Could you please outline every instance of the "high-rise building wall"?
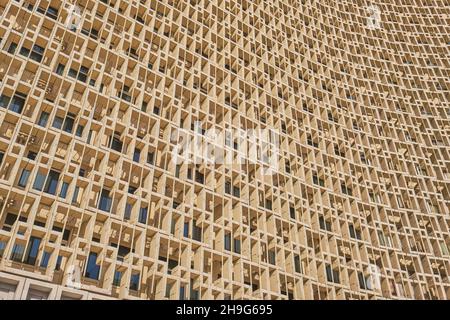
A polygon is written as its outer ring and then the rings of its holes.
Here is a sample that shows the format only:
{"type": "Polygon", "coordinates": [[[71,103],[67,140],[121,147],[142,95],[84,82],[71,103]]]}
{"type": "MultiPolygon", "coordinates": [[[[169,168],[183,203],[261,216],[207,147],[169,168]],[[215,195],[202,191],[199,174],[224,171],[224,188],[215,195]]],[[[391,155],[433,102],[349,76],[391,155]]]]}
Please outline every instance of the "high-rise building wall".
{"type": "Polygon", "coordinates": [[[450,194],[450,117],[449,88],[450,10],[445,1],[205,0],[77,0],[72,2],[51,0],[0,0],[0,298],[47,299],[392,299],[450,299],[450,194]]]}

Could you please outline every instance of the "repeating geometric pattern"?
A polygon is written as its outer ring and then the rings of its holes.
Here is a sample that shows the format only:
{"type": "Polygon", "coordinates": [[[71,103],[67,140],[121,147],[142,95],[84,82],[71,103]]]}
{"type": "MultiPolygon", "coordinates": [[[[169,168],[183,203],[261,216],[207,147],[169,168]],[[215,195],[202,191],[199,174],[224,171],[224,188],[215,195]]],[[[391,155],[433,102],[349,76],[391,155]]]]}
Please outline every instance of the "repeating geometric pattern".
{"type": "Polygon", "coordinates": [[[52,0],[0,0],[0,298],[96,299],[450,299],[450,87],[450,7],[443,1],[250,0],[78,0],[74,3],[52,0]],[[221,147],[231,163],[175,161],[180,131],[203,136],[209,130],[231,133],[221,147]],[[249,160],[234,132],[269,129],[277,133],[276,170],[270,172],[262,159],[249,160]]]}

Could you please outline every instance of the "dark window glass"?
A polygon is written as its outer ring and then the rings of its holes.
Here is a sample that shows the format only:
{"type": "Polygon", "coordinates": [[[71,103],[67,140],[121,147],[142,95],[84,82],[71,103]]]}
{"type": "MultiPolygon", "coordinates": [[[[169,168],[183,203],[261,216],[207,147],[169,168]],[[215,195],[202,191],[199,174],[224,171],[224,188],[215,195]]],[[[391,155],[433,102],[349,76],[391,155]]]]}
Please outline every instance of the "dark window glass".
{"type": "Polygon", "coordinates": [[[276,254],[274,250],[269,250],[268,253],[269,263],[275,265],[276,263],[276,254]]]}
{"type": "Polygon", "coordinates": [[[136,148],[134,151],[133,157],[133,161],[138,162],[139,162],[141,150],[140,150],[136,148]]]}
{"type": "Polygon", "coordinates": [[[25,100],[26,98],[25,96],[16,94],[12,99],[10,105],[9,110],[20,114],[22,111],[25,104],[25,100]]]}
{"type": "Polygon", "coordinates": [[[132,208],[132,204],[128,203],[126,203],[125,210],[124,219],[126,219],[126,220],[130,219],[132,208]]]}
{"type": "Polygon", "coordinates": [[[44,191],[55,196],[58,183],[58,181],[60,173],[55,171],[51,170],[48,175],[45,186],[44,191]]]}
{"type": "Polygon", "coordinates": [[[35,160],[37,156],[37,153],[32,151],[29,151],[27,155],[27,158],[31,160],[35,160]]]}
{"type": "Polygon", "coordinates": [[[295,219],[296,219],[295,209],[294,207],[290,207],[290,218],[295,219]]]}
{"type": "Polygon", "coordinates": [[[154,160],[154,154],[153,152],[149,152],[147,156],[147,163],[152,164],[153,164],[154,160]]]}
{"type": "Polygon", "coordinates": [[[78,201],[79,187],[77,186],[76,185],[72,199],[72,203],[77,203],[78,201]]]}
{"type": "Polygon", "coordinates": [[[140,278],[139,274],[132,274],[130,280],[130,290],[132,290],[137,291],[139,287],[139,278],[140,278]]]}
{"type": "Polygon", "coordinates": [[[24,55],[22,56],[28,57],[28,56],[30,52],[30,50],[28,48],[24,47],[22,47],[19,52],[20,55],[24,55]]]}
{"type": "Polygon", "coordinates": [[[43,254],[40,265],[40,267],[47,268],[48,264],[51,254],[52,253],[50,253],[46,251],[44,251],[43,254]]]}
{"type": "Polygon", "coordinates": [[[98,207],[101,210],[108,212],[110,212],[111,207],[112,203],[112,199],[109,195],[109,191],[104,189],[103,189],[101,193],[101,195],[98,207]]]}
{"type": "Polygon", "coordinates": [[[358,272],[358,278],[360,289],[366,290],[367,289],[365,280],[364,276],[362,272],[358,272]]]}
{"type": "Polygon", "coordinates": [[[38,121],[38,125],[44,127],[46,126],[48,121],[49,115],[50,114],[46,112],[42,112],[38,121]]]}
{"type": "Polygon", "coordinates": [[[90,252],[88,259],[85,275],[86,277],[91,279],[98,280],[100,271],[100,266],[96,264],[97,257],[97,253],[93,252],[90,252]]]}
{"type": "Polygon", "coordinates": [[[146,207],[142,207],[141,209],[140,207],[139,217],[138,221],[145,224],[147,221],[148,208],[146,207]]]}
{"type": "Polygon", "coordinates": [[[24,246],[20,244],[14,244],[12,251],[12,253],[10,259],[17,262],[21,262],[23,257],[24,251],[24,246]]]}
{"type": "Polygon", "coordinates": [[[34,45],[30,56],[30,59],[37,61],[37,62],[41,62],[45,49],[37,45],[34,45]]]}
{"type": "Polygon", "coordinates": [[[326,265],[326,273],[327,281],[329,282],[333,282],[332,271],[332,270],[330,265],[326,265]]]}
{"type": "Polygon", "coordinates": [[[114,151],[115,150],[119,152],[122,152],[123,143],[122,142],[118,137],[113,137],[112,140],[111,147],[114,151]]]}
{"type": "Polygon", "coordinates": [[[54,120],[52,125],[54,128],[61,129],[63,123],[63,119],[61,117],[55,116],[54,120]]]}
{"type": "Polygon", "coordinates": [[[75,78],[77,77],[77,71],[74,69],[70,68],[68,72],[68,76],[75,78]]]}
{"type": "Polygon", "coordinates": [[[57,271],[59,271],[61,266],[63,257],[60,254],[57,258],[55,269],[57,271]]]}
{"type": "Polygon", "coordinates": [[[231,235],[232,234],[229,233],[225,234],[224,239],[224,249],[228,251],[231,251],[231,235]]]}
{"type": "Polygon", "coordinates": [[[65,69],[65,65],[64,65],[60,63],[59,63],[57,67],[56,72],[59,75],[63,75],[64,69],[65,69]]]}
{"type": "Polygon", "coordinates": [[[81,137],[84,129],[84,126],[80,125],[78,125],[76,131],[76,136],[81,137]]]}
{"type": "Polygon", "coordinates": [[[12,227],[17,219],[17,215],[10,213],[8,213],[5,219],[5,221],[2,229],[8,231],[10,231],[12,227]]]}
{"type": "Polygon", "coordinates": [[[44,185],[45,179],[45,175],[39,172],[36,175],[36,177],[33,185],[33,189],[40,191],[42,191],[44,185]]]}
{"type": "Polygon", "coordinates": [[[74,123],[74,118],[68,116],[65,118],[63,130],[66,132],[71,133],[73,129],[74,123]]]}
{"type": "Polygon", "coordinates": [[[2,94],[0,97],[0,107],[2,107],[7,108],[7,107],[9,104],[11,97],[7,96],[2,94]]]}
{"type": "Polygon", "coordinates": [[[9,52],[7,53],[14,54],[17,47],[17,44],[13,42],[12,42],[9,47],[7,51],[9,52]]]}
{"type": "Polygon", "coordinates": [[[240,254],[241,252],[241,243],[240,239],[235,238],[234,241],[234,252],[240,254]]]}
{"type": "Polygon", "coordinates": [[[27,252],[25,257],[25,261],[24,261],[26,264],[35,265],[37,257],[38,251],[39,251],[39,247],[41,240],[40,238],[35,237],[31,236],[29,242],[27,252]]]}
{"type": "Polygon", "coordinates": [[[21,187],[25,187],[28,181],[29,175],[30,175],[30,171],[25,169],[23,169],[21,175],[19,179],[18,184],[21,187]]]}
{"type": "Polygon", "coordinates": [[[59,197],[60,195],[60,197],[65,199],[66,198],[69,185],[67,182],[63,182],[60,192],[59,197]]]}
{"type": "Polygon", "coordinates": [[[189,222],[185,222],[184,225],[183,232],[183,236],[185,237],[189,237],[189,222]]]}
{"type": "Polygon", "coordinates": [[[122,277],[122,272],[121,272],[117,270],[116,270],[114,274],[113,283],[114,286],[120,286],[121,281],[122,277]]]}
{"type": "Polygon", "coordinates": [[[295,255],[294,258],[294,262],[295,272],[300,273],[301,273],[301,269],[300,258],[298,255],[295,255]]]}

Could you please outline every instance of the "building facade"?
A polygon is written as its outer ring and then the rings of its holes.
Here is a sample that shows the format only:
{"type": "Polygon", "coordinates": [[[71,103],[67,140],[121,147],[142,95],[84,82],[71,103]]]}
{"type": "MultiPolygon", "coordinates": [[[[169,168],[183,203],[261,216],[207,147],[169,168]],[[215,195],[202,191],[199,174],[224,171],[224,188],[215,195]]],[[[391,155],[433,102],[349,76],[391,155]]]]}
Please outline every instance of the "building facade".
{"type": "Polygon", "coordinates": [[[450,11],[445,1],[249,0],[78,0],[74,2],[50,0],[0,0],[0,298],[15,299],[450,299],[450,154],[450,116],[449,87],[450,11]]]}

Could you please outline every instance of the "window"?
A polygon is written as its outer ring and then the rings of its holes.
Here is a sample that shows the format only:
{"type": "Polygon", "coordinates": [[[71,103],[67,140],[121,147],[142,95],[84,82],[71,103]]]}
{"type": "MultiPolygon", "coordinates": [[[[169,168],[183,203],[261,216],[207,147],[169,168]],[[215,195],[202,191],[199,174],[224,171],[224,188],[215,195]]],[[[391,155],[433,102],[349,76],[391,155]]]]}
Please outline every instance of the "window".
{"type": "Polygon", "coordinates": [[[39,119],[37,124],[40,126],[45,127],[47,124],[49,116],[49,113],[45,112],[42,112],[39,119]]]}
{"type": "Polygon", "coordinates": [[[70,114],[67,116],[66,117],[64,123],[63,130],[68,133],[71,133],[73,129],[75,118],[75,116],[70,114]]]}
{"type": "Polygon", "coordinates": [[[147,221],[148,208],[146,207],[141,207],[140,210],[139,215],[139,219],[137,220],[141,223],[144,223],[144,225],[147,221]]]}
{"type": "Polygon", "coordinates": [[[114,274],[113,283],[114,286],[120,286],[121,281],[122,277],[122,273],[123,274],[121,271],[116,270],[114,274]]]}
{"type": "Polygon", "coordinates": [[[111,149],[116,150],[114,151],[122,152],[123,144],[121,140],[120,140],[118,136],[114,136],[112,139],[111,145],[111,149]]]}
{"type": "Polygon", "coordinates": [[[58,9],[57,9],[53,7],[49,6],[47,10],[46,15],[55,20],[57,19],[58,13],[58,9]]]}
{"type": "Polygon", "coordinates": [[[82,125],[78,125],[76,131],[76,136],[81,137],[84,129],[84,126],[82,125]]]}
{"type": "Polygon", "coordinates": [[[17,262],[21,262],[23,257],[24,251],[24,246],[16,243],[13,247],[12,252],[10,259],[17,262]]]}
{"type": "Polygon", "coordinates": [[[12,228],[17,219],[17,215],[10,213],[8,213],[5,219],[4,224],[2,229],[6,231],[10,231],[12,228]]]}
{"type": "Polygon", "coordinates": [[[35,265],[38,253],[41,240],[40,238],[35,237],[31,236],[29,242],[27,252],[25,256],[25,261],[24,261],[26,264],[35,265]]]}
{"type": "Polygon", "coordinates": [[[241,243],[240,239],[236,238],[234,238],[234,244],[233,242],[234,251],[235,253],[240,254],[241,252],[241,243]]]}
{"type": "Polygon", "coordinates": [[[60,173],[52,170],[50,170],[49,174],[48,172],[47,180],[45,184],[44,191],[45,192],[52,194],[56,194],[56,189],[58,185],[59,174],[60,173]]]}
{"type": "Polygon", "coordinates": [[[137,188],[133,186],[130,185],[128,188],[128,193],[133,194],[136,192],[137,188]]]}
{"type": "Polygon", "coordinates": [[[93,252],[90,252],[88,259],[85,275],[85,277],[96,280],[98,280],[100,271],[100,266],[96,264],[97,257],[97,253],[93,252]]]}
{"type": "Polygon", "coordinates": [[[360,240],[361,240],[361,234],[360,230],[356,229],[355,228],[352,223],[351,225],[350,223],[349,228],[350,236],[353,238],[360,240]]]}
{"type": "Polygon", "coordinates": [[[298,255],[294,255],[294,264],[295,272],[300,273],[302,272],[301,267],[300,261],[300,257],[298,255]]]}
{"type": "Polygon", "coordinates": [[[236,197],[240,197],[240,188],[235,186],[233,186],[233,196],[236,197]]]}
{"type": "Polygon", "coordinates": [[[72,202],[74,204],[78,203],[79,189],[78,185],[77,187],[76,185],[72,199],[71,203],[72,202]]]}
{"type": "Polygon", "coordinates": [[[123,246],[119,246],[118,250],[118,254],[117,259],[119,261],[123,261],[126,256],[130,253],[130,249],[127,247],[123,246]]]}
{"type": "Polygon", "coordinates": [[[55,267],[55,270],[58,271],[60,270],[62,264],[63,256],[59,255],[58,255],[55,267]]]}
{"type": "Polygon", "coordinates": [[[83,66],[81,66],[80,69],[78,76],[78,80],[82,82],[86,83],[87,79],[87,74],[89,73],[89,69],[83,66]]]}
{"type": "Polygon", "coordinates": [[[193,220],[193,228],[192,239],[196,240],[197,241],[201,241],[202,235],[202,228],[197,226],[197,221],[195,220],[193,220]]]}
{"type": "Polygon", "coordinates": [[[270,264],[275,265],[276,263],[276,252],[273,250],[269,250],[268,253],[268,259],[270,264]]]}
{"type": "Polygon", "coordinates": [[[332,269],[331,265],[326,264],[326,273],[327,281],[329,282],[340,283],[339,274],[338,270],[336,270],[332,269]]]}
{"type": "Polygon", "coordinates": [[[61,117],[55,116],[54,120],[52,124],[53,127],[57,129],[61,129],[63,123],[63,119],[61,117]]]}
{"type": "Polygon", "coordinates": [[[99,203],[97,208],[103,211],[110,212],[111,207],[112,203],[112,199],[109,195],[110,192],[108,190],[104,189],[102,189],[102,190],[99,203]]]}
{"type": "Polygon", "coordinates": [[[19,179],[18,184],[21,187],[25,187],[28,181],[29,175],[30,175],[30,171],[26,169],[23,169],[19,179]]]}
{"type": "Polygon", "coordinates": [[[60,63],[59,63],[55,72],[59,75],[61,75],[62,77],[65,67],[65,65],[64,65],[60,63]]]}
{"type": "Polygon", "coordinates": [[[131,275],[130,282],[130,290],[132,290],[137,291],[139,287],[139,281],[140,275],[138,273],[134,273],[131,275]]]}
{"type": "Polygon", "coordinates": [[[7,53],[14,54],[17,47],[17,44],[13,42],[12,42],[9,47],[7,51],[9,52],[7,53]]]}
{"type": "Polygon", "coordinates": [[[184,224],[183,231],[183,236],[185,237],[189,237],[189,222],[185,222],[184,224]]]}
{"type": "Polygon", "coordinates": [[[290,209],[290,218],[295,219],[296,219],[295,208],[291,206],[290,209]]]}
{"type": "Polygon", "coordinates": [[[0,152],[0,165],[3,161],[4,153],[2,152],[0,152]]]}
{"type": "Polygon", "coordinates": [[[19,54],[24,56],[27,57],[28,57],[28,56],[30,52],[31,51],[27,48],[23,46],[20,50],[19,53],[19,54]]]}
{"type": "Polygon", "coordinates": [[[35,180],[33,185],[33,189],[40,191],[42,191],[44,184],[46,176],[40,172],[37,172],[35,180]]]}
{"type": "Polygon", "coordinates": [[[2,241],[0,241],[0,258],[3,257],[3,254],[6,246],[6,242],[2,241]]]}
{"type": "Polygon", "coordinates": [[[18,93],[16,93],[11,100],[10,107],[9,105],[9,110],[20,114],[22,111],[25,104],[26,96],[22,94],[18,93]]]}
{"type": "Polygon", "coordinates": [[[63,182],[59,195],[60,197],[64,199],[66,198],[69,185],[69,183],[65,182],[63,182]]]}
{"type": "Polygon", "coordinates": [[[313,183],[322,187],[324,187],[324,180],[320,178],[315,174],[313,176],[313,183]]]}
{"type": "Polygon", "coordinates": [[[326,265],[326,273],[327,281],[329,282],[333,282],[333,278],[332,273],[331,265],[326,265]]]}
{"type": "Polygon", "coordinates": [[[48,264],[51,254],[50,252],[44,251],[43,254],[40,265],[40,267],[45,268],[47,268],[48,264]]]}
{"type": "Polygon", "coordinates": [[[126,203],[124,217],[125,220],[129,220],[131,216],[132,206],[132,204],[130,203],[126,203]]]}
{"type": "Polygon", "coordinates": [[[10,97],[3,94],[0,97],[0,107],[7,108],[7,107],[9,104],[11,98],[10,97]]]}
{"type": "Polygon", "coordinates": [[[185,300],[186,289],[184,285],[181,285],[180,287],[179,296],[179,300],[185,300]]]}
{"type": "Polygon", "coordinates": [[[147,110],[148,102],[146,102],[144,101],[141,106],[141,111],[146,112],[147,110]]]}
{"type": "Polygon", "coordinates": [[[152,164],[153,164],[154,160],[154,154],[153,152],[149,152],[147,155],[147,163],[152,164]]]}
{"type": "Polygon", "coordinates": [[[341,189],[344,194],[348,194],[346,195],[352,196],[352,189],[351,189],[344,184],[342,183],[341,185],[341,189]]]}
{"type": "Polygon", "coordinates": [[[37,153],[32,151],[29,151],[27,155],[27,158],[31,160],[35,160],[37,156],[37,153]]]}
{"type": "Polygon", "coordinates": [[[265,202],[265,208],[269,210],[272,210],[272,201],[268,199],[266,199],[265,202]]]}
{"type": "Polygon", "coordinates": [[[225,234],[224,239],[224,249],[228,251],[231,251],[231,235],[232,234],[229,233],[225,234]]]}
{"type": "Polygon", "coordinates": [[[319,217],[319,222],[320,228],[324,230],[329,231],[331,232],[332,230],[331,223],[322,216],[319,217]]]}
{"type": "Polygon", "coordinates": [[[226,181],[225,184],[225,193],[230,194],[231,194],[231,183],[228,181],[226,181]]]}
{"type": "Polygon", "coordinates": [[[39,63],[41,62],[43,55],[43,54],[45,50],[43,47],[39,47],[41,46],[34,44],[36,45],[33,45],[32,51],[30,56],[30,60],[31,59],[39,63]]]}
{"type": "Polygon", "coordinates": [[[362,272],[358,272],[358,277],[359,285],[360,289],[366,290],[367,288],[365,278],[363,273],[362,272]]]}
{"type": "Polygon", "coordinates": [[[54,195],[56,194],[57,184],[58,186],[58,181],[60,173],[52,170],[51,169],[48,175],[44,189],[44,192],[54,195]]]}
{"type": "Polygon", "coordinates": [[[134,151],[133,157],[133,161],[138,162],[139,162],[141,150],[136,148],[134,151]]]}

